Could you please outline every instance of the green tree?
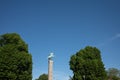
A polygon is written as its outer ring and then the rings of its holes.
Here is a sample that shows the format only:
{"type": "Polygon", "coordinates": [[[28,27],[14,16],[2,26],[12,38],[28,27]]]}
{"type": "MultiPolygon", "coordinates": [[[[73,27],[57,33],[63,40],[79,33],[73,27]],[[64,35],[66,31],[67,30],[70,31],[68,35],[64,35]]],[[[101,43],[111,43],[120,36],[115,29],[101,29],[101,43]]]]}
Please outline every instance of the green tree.
{"type": "Polygon", "coordinates": [[[8,34],[1,35],[0,38],[0,80],[32,80],[32,57],[29,53],[28,50],[28,46],[21,38],[18,34],[14,33],[6,33],[8,34]]]}
{"type": "Polygon", "coordinates": [[[119,70],[116,68],[109,68],[107,71],[107,73],[108,79],[113,80],[120,80],[120,70],[119,70]]]}
{"type": "Polygon", "coordinates": [[[72,80],[106,80],[106,73],[103,62],[102,63],[100,52],[96,47],[86,46],[88,47],[84,47],[86,48],[80,50],[80,51],[73,55],[71,57],[69,64],[70,64],[70,68],[73,72],[74,75],[73,76],[72,80]]]}
{"type": "Polygon", "coordinates": [[[38,79],[35,80],[48,80],[48,75],[47,74],[44,74],[40,75],[38,79]]]}

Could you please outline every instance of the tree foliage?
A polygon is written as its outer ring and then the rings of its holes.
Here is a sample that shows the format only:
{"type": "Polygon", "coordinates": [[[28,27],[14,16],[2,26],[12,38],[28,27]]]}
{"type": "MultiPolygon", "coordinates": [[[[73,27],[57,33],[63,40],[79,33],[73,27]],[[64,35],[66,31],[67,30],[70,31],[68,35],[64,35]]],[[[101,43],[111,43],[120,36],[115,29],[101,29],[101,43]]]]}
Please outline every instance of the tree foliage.
{"type": "Polygon", "coordinates": [[[113,80],[120,80],[120,70],[119,70],[115,68],[109,68],[107,71],[107,73],[108,79],[113,80]]]}
{"type": "Polygon", "coordinates": [[[14,33],[6,33],[8,34],[1,35],[0,38],[0,79],[3,80],[32,80],[32,57],[28,52],[28,46],[21,38],[18,34],[14,33]]]}
{"type": "Polygon", "coordinates": [[[102,63],[100,52],[96,47],[87,46],[87,47],[84,48],[86,49],[81,49],[80,51],[75,54],[71,56],[70,63],[70,68],[73,72],[74,75],[73,76],[72,80],[85,80],[83,79],[88,80],[105,80],[106,78],[106,74],[103,62],[102,63]]]}
{"type": "Polygon", "coordinates": [[[48,75],[47,74],[44,74],[40,75],[38,79],[35,80],[48,80],[48,75]]]}

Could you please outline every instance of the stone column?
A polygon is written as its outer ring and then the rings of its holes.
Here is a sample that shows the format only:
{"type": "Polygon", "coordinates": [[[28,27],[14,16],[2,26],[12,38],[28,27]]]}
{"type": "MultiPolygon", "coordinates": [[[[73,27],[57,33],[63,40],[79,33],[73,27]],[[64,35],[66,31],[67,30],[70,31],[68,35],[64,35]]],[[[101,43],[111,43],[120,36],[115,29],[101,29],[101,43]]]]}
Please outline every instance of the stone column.
{"type": "Polygon", "coordinates": [[[52,70],[53,72],[53,62],[50,58],[48,61],[48,80],[53,80],[52,77],[53,79],[52,75],[53,77],[52,73],[53,74],[52,70]]]}

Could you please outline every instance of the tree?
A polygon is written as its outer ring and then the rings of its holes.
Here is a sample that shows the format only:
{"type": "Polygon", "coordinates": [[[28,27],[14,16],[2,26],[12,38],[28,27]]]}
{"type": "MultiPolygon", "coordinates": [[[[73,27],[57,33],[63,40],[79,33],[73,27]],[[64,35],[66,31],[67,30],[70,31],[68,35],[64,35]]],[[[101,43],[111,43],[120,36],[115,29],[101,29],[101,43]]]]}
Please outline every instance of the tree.
{"type": "Polygon", "coordinates": [[[35,80],[48,80],[48,75],[47,74],[44,74],[40,75],[38,79],[35,80]]]}
{"type": "Polygon", "coordinates": [[[113,80],[120,80],[120,70],[119,70],[115,68],[109,68],[107,71],[107,73],[108,79],[113,80]]]}
{"type": "Polygon", "coordinates": [[[1,35],[0,38],[0,79],[3,80],[32,80],[32,57],[29,53],[28,50],[28,46],[21,38],[18,34],[14,33],[6,33],[8,34],[1,35]]]}
{"type": "Polygon", "coordinates": [[[100,52],[96,47],[87,46],[87,47],[84,48],[86,49],[81,49],[80,51],[73,55],[71,57],[69,64],[70,64],[70,68],[73,72],[74,76],[73,74],[73,79],[71,80],[106,80],[106,74],[103,62],[102,63],[100,52]]]}

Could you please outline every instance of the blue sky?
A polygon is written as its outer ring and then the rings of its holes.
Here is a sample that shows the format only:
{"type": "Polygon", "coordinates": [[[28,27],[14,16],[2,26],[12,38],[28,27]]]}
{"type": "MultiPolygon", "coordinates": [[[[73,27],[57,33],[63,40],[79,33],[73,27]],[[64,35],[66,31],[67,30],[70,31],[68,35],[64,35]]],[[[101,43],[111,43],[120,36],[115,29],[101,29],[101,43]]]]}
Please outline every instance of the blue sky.
{"type": "Polygon", "coordinates": [[[50,0],[52,1],[46,0],[14,0],[0,0],[0,34],[17,32],[16,33],[20,34],[23,39],[29,46],[29,51],[32,55],[33,61],[33,80],[39,77],[39,75],[44,74],[42,73],[47,73],[48,67],[47,57],[52,51],[55,55],[54,62],[54,80],[68,80],[70,74],[72,76],[72,72],[69,68],[69,64],[70,56],[74,54],[78,51],[86,46],[91,45],[89,46],[94,46],[100,49],[103,62],[105,65],[106,69],[113,67],[120,69],[120,15],[120,1],[118,0],[50,0]]]}

